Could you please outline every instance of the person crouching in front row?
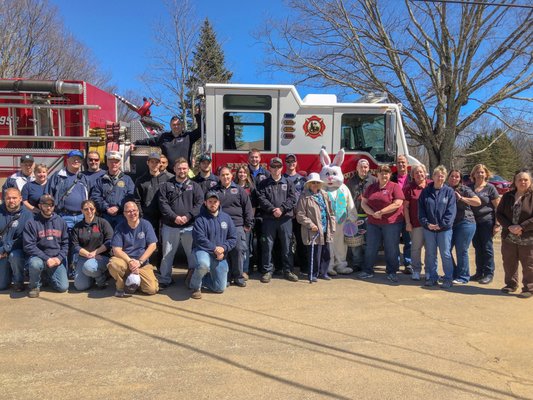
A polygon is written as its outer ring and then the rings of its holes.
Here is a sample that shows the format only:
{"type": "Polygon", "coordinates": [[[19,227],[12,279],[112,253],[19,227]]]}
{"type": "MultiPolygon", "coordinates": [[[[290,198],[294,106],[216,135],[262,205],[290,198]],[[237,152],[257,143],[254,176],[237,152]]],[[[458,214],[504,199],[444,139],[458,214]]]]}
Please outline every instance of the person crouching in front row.
{"type": "Polygon", "coordinates": [[[200,214],[195,221],[192,233],[193,239],[193,252],[195,256],[196,264],[190,283],[190,289],[192,289],[191,299],[200,299],[202,286],[216,293],[222,293],[227,286],[228,264],[226,259],[228,254],[236,245],[237,238],[236,229],[231,217],[220,209],[220,203],[219,194],[214,191],[208,191],[205,196],[204,205],[201,207],[200,214]]]}
{"type": "Polygon", "coordinates": [[[108,269],[111,275],[116,281],[115,297],[127,297],[136,291],[139,287],[142,292],[149,295],[157,294],[159,286],[153,270],[153,266],[148,263],[149,258],[155,250],[157,245],[157,239],[153,228],[150,222],[139,217],[139,209],[137,204],[133,201],[127,201],[124,206],[124,211],[125,221],[120,222],[115,229],[111,244],[113,251],[113,257],[109,260],[108,269]],[[136,275],[135,279],[128,279],[130,275],[136,275]],[[134,282],[135,284],[128,285],[127,282],[134,282]]]}

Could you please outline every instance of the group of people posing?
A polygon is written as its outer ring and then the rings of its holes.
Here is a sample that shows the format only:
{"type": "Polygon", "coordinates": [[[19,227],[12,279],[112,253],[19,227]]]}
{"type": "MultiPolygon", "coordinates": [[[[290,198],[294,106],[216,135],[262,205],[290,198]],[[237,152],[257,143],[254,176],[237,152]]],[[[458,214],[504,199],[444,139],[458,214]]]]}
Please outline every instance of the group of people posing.
{"type": "Polygon", "coordinates": [[[65,168],[49,176],[46,165],[36,165],[30,154],[21,157],[21,170],[8,179],[3,188],[3,203],[0,209],[0,291],[12,285],[15,291],[25,291],[25,276],[29,278],[29,297],[38,297],[42,285],[46,283],[59,293],[68,290],[70,267],[75,289],[106,288],[109,274],[116,282],[115,297],[126,297],[138,290],[146,294],[154,294],[169,287],[173,282],[172,272],[178,247],[182,244],[188,263],[186,282],[194,299],[201,298],[203,289],[222,294],[229,283],[245,288],[250,273],[257,267],[261,283],[269,283],[277,270],[287,281],[299,281],[296,267],[312,281],[331,279],[331,275],[356,271],[359,279],[373,279],[378,250],[384,249],[387,279],[396,284],[401,260],[413,280],[421,280],[423,268],[421,252],[425,247],[425,285],[445,288],[474,281],[488,285],[494,278],[493,236],[502,229],[502,252],[505,275],[505,293],[519,290],[518,261],[523,266],[522,299],[533,295],[533,193],[529,171],[518,171],[513,180],[514,188],[500,199],[498,192],[488,181],[491,172],[483,165],[476,165],[471,172],[472,184],[463,186],[461,171],[435,167],[430,180],[423,164],[409,167],[406,156],[399,155],[394,175],[389,166],[378,166],[377,177],[370,174],[368,160],[358,160],[355,174],[346,182],[353,207],[347,218],[357,220],[367,244],[349,248],[347,259],[350,268],[336,270],[331,267],[333,234],[338,229],[335,211],[339,198],[333,199],[324,188],[326,182],[317,172],[305,177],[297,173],[297,155],[289,154],[283,159],[273,157],[266,168],[262,165],[260,150],[249,151],[248,163],[235,170],[222,166],[214,175],[210,155],[199,156],[199,173],[191,178],[188,158],[178,157],[170,161],[160,152],[151,152],[147,161],[148,171],[134,182],[121,170],[122,158],[119,152],[108,151],[104,170],[98,152],[89,152],[85,160],[88,168],[81,170],[84,158],[80,151],[68,152],[65,168]],[[471,242],[475,249],[475,273],[470,275],[468,252],[471,242]],[[438,272],[437,252],[442,260],[442,275],[438,272]],[[403,257],[399,250],[403,240],[403,257]]]}

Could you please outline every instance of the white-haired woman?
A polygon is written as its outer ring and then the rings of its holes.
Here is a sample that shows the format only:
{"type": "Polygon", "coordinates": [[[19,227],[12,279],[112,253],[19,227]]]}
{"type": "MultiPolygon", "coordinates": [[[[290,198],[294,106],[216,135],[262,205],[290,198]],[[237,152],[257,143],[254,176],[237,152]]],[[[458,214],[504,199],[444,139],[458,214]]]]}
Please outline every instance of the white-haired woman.
{"type": "Polygon", "coordinates": [[[411,278],[414,280],[420,280],[420,276],[422,267],[421,254],[422,247],[424,246],[424,229],[421,224],[418,217],[418,200],[422,192],[428,184],[426,167],[422,164],[411,167],[411,180],[407,186],[403,189],[405,198],[403,205],[404,209],[404,216],[406,224],[406,231],[410,233],[411,241],[411,264],[413,271],[411,278]]]}
{"type": "Polygon", "coordinates": [[[310,173],[296,207],[296,219],[301,226],[302,238],[304,244],[307,250],[308,258],[312,264],[310,274],[310,280],[315,281],[319,278],[327,280],[331,279],[327,274],[330,258],[329,243],[331,243],[336,226],[335,217],[333,213],[331,203],[327,194],[322,188],[323,183],[318,173],[310,173]]]}

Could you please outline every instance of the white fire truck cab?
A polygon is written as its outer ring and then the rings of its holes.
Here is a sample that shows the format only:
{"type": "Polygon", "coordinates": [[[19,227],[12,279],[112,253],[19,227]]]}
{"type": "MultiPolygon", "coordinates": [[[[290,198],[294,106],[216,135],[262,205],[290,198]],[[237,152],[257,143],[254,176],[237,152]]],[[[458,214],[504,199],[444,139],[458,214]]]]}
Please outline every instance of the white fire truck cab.
{"type": "Polygon", "coordinates": [[[321,168],[318,154],[323,146],[331,154],[335,154],[343,147],[346,153],[343,169],[346,178],[352,174],[359,159],[366,158],[373,170],[380,164],[394,164],[397,155],[403,154],[408,157],[410,164],[419,164],[417,160],[409,156],[399,104],[371,102],[339,103],[335,95],[327,94],[309,94],[302,100],[293,85],[206,84],[204,88],[205,102],[205,133],[203,137],[202,150],[212,155],[214,168],[225,164],[234,168],[247,163],[248,151],[254,148],[261,151],[263,163],[267,163],[273,157],[283,157],[289,154],[296,154],[298,161],[298,170],[317,173],[321,168]]]}

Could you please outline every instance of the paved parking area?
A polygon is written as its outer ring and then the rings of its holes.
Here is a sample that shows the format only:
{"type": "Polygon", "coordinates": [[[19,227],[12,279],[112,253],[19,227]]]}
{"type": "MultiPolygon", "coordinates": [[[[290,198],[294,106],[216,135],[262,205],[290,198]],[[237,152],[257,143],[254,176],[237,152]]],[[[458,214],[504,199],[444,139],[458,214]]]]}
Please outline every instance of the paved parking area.
{"type": "Polygon", "coordinates": [[[533,399],[533,300],[523,300],[501,293],[502,281],[501,262],[498,257],[496,281],[486,287],[475,283],[445,291],[438,288],[424,288],[403,274],[397,287],[388,283],[381,270],[371,282],[358,281],[351,276],[314,284],[303,281],[295,283],[276,278],[267,286],[252,278],[247,288],[230,287],[224,295],[204,294],[202,301],[190,300],[183,284],[183,271],[176,270],[178,284],[155,296],[136,296],[126,299],[113,298],[113,290],[60,294],[44,291],[39,299],[30,299],[21,294],[0,291],[2,326],[0,333],[0,390],[2,399],[300,399],[533,399]]]}

